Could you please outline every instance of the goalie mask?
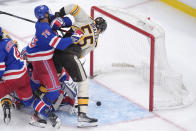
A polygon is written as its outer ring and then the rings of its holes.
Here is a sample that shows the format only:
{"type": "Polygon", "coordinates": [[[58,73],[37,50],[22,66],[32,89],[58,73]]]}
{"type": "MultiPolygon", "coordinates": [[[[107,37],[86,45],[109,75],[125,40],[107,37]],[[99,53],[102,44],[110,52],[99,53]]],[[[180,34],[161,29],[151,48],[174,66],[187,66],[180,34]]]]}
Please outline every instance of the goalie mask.
{"type": "Polygon", "coordinates": [[[107,27],[107,22],[101,17],[97,17],[95,20],[96,28],[101,30],[100,34],[101,33],[104,32],[107,27]]]}

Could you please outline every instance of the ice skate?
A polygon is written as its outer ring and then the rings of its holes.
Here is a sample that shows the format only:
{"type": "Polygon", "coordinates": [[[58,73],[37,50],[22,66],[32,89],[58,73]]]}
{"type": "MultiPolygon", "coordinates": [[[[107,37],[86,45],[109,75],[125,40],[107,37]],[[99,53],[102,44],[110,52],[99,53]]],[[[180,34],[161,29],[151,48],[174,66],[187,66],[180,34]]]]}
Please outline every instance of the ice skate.
{"type": "Polygon", "coordinates": [[[51,122],[52,126],[56,128],[60,128],[61,124],[61,120],[52,112],[50,112],[48,116],[49,121],[51,122]]]}
{"type": "Polygon", "coordinates": [[[42,128],[45,128],[47,124],[47,121],[44,119],[43,119],[41,115],[36,112],[35,112],[31,118],[30,122],[28,123],[31,125],[42,128]]]}
{"type": "Polygon", "coordinates": [[[87,113],[79,113],[78,118],[78,127],[80,128],[89,127],[93,127],[98,126],[98,122],[97,124],[98,120],[97,119],[88,117],[86,114],[87,113]]]}

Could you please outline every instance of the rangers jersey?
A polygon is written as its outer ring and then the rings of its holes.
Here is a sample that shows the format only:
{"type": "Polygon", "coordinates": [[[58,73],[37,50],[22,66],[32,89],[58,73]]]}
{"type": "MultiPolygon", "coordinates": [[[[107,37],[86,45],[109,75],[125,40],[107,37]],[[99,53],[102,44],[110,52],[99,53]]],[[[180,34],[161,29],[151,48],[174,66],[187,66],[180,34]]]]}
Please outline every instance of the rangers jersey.
{"type": "Polygon", "coordinates": [[[34,37],[30,43],[27,47],[26,49],[27,53],[27,60],[29,61],[33,61],[48,60],[52,58],[54,52],[54,48],[61,50],[63,50],[67,48],[67,47],[73,43],[71,38],[61,38],[56,35],[52,30],[49,24],[44,22],[40,22],[38,21],[35,26],[36,29],[36,33],[34,37]]]}
{"type": "Polygon", "coordinates": [[[20,53],[17,48],[17,46],[11,39],[7,38],[0,40],[0,73],[0,79],[4,80],[8,80],[15,79],[19,78],[23,76],[27,70],[26,66],[26,62],[20,57],[20,53]]]}

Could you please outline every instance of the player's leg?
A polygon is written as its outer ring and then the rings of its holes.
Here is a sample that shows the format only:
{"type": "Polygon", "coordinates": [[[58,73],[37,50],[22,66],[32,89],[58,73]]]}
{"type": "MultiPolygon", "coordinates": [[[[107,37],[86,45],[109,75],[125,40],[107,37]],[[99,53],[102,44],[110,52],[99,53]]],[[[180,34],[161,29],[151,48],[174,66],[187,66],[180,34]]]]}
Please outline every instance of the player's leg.
{"type": "Polygon", "coordinates": [[[11,112],[10,110],[12,106],[11,96],[10,98],[9,94],[14,91],[14,86],[15,88],[14,83],[16,86],[16,83],[17,85],[16,80],[8,80],[6,81],[1,81],[0,84],[0,94],[1,104],[3,111],[3,118],[5,123],[8,124],[11,120],[11,112]]]}
{"type": "Polygon", "coordinates": [[[20,102],[23,102],[24,105],[29,106],[31,105],[34,99],[33,96],[30,86],[30,80],[28,75],[27,72],[23,75],[23,76],[17,79],[8,80],[0,84],[1,90],[2,91],[4,92],[4,96],[6,94],[8,95],[2,99],[1,100],[2,105],[4,110],[4,122],[6,119],[8,123],[11,119],[10,108],[13,103],[12,102],[11,97],[7,94],[10,94],[14,92],[16,92],[18,97],[19,97],[20,102]]]}
{"type": "MultiPolygon", "coordinates": [[[[37,99],[33,97],[32,89],[31,86],[30,82],[30,78],[27,72],[26,73],[23,77],[19,78],[21,79],[19,80],[24,82],[20,82],[18,86],[18,87],[15,88],[15,94],[16,94],[18,99],[20,102],[20,104],[22,104],[26,106],[30,106],[33,105],[36,100],[37,99]]],[[[35,121],[36,119],[36,126],[41,127],[45,127],[47,123],[46,120],[39,116],[37,116],[39,115],[35,113],[32,118],[34,118],[35,121]]],[[[30,123],[31,125],[32,121],[32,119],[30,123]]]]}
{"type": "Polygon", "coordinates": [[[75,106],[75,101],[77,96],[78,84],[72,80],[72,79],[63,67],[62,73],[58,74],[60,82],[61,82],[61,88],[60,95],[56,102],[53,105],[53,106],[55,110],[59,109],[57,110],[62,110],[74,115],[77,115],[77,111],[78,112],[76,107],[75,106]]]}
{"type": "Polygon", "coordinates": [[[0,83],[0,99],[7,95],[8,94],[14,91],[14,90],[13,86],[12,89],[9,85],[8,87],[8,84],[11,85],[8,83],[12,83],[13,80],[7,80],[6,82],[2,81],[0,83]],[[10,81],[11,81],[12,82],[10,82],[10,81]]]}
{"type": "Polygon", "coordinates": [[[10,110],[12,106],[12,101],[10,96],[9,95],[10,93],[14,91],[15,84],[16,85],[19,83],[16,83],[16,79],[12,79],[14,80],[1,81],[0,84],[0,94],[1,104],[3,111],[3,116],[4,114],[3,118],[5,123],[8,124],[11,120],[11,112],[10,110]]]}
{"type": "Polygon", "coordinates": [[[11,111],[10,111],[12,104],[11,97],[8,95],[7,95],[2,98],[1,99],[1,104],[3,111],[3,117],[4,123],[9,124],[11,120],[11,111]]]}
{"type": "Polygon", "coordinates": [[[79,121],[78,125],[79,127],[88,126],[96,126],[97,124],[97,119],[87,117],[86,115],[88,107],[88,102],[89,96],[88,92],[89,86],[89,81],[87,78],[87,76],[83,67],[83,66],[77,56],[70,54],[63,53],[65,54],[60,53],[62,54],[53,54],[55,55],[54,60],[54,62],[61,63],[64,68],[65,68],[72,78],[73,80],[74,81],[78,83],[78,123],[79,121]],[[62,59],[59,59],[60,58],[62,59]]]}
{"type": "Polygon", "coordinates": [[[30,78],[27,72],[20,78],[21,79],[19,80],[23,82],[18,82],[19,83],[18,87],[15,88],[15,93],[16,91],[17,96],[20,100],[25,106],[31,106],[31,105],[35,99],[34,99],[30,83],[30,78]]]}
{"type": "Polygon", "coordinates": [[[35,111],[39,113],[43,116],[49,119],[52,124],[52,126],[56,127],[60,126],[61,123],[59,118],[52,112],[52,108],[51,106],[58,97],[59,95],[60,83],[58,79],[56,70],[54,66],[53,60],[47,60],[43,61],[40,61],[32,62],[33,68],[33,76],[32,76],[34,80],[38,80],[40,83],[46,87],[47,91],[43,97],[42,100],[36,100],[34,103],[34,105],[35,111]]]}

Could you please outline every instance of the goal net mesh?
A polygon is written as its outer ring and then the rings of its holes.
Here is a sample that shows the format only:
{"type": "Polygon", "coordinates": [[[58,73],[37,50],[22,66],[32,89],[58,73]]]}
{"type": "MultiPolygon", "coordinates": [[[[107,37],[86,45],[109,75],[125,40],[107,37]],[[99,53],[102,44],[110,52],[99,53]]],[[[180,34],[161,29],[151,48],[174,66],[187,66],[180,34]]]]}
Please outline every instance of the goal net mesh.
{"type": "Polygon", "coordinates": [[[165,44],[165,37],[164,30],[157,24],[148,18],[135,13],[127,12],[126,10],[113,8],[109,7],[97,7],[107,13],[111,14],[116,17],[132,25],[133,28],[129,27],[124,24],[120,23],[118,19],[114,19],[106,14],[105,13],[94,10],[94,18],[101,16],[107,21],[107,28],[103,35],[103,39],[98,40],[98,45],[94,52],[93,60],[93,74],[97,75],[106,73],[111,72],[121,71],[134,70],[140,74],[141,78],[145,81],[150,82],[150,76],[154,73],[153,85],[153,96],[149,98],[153,100],[153,110],[162,109],[171,109],[188,106],[192,103],[194,98],[183,83],[183,78],[182,74],[176,72],[172,69],[168,63],[168,61],[165,44]],[[154,56],[154,60],[151,59],[151,53],[152,47],[151,43],[152,39],[144,34],[138,31],[138,28],[144,32],[151,35],[155,38],[154,56]],[[153,73],[151,69],[150,71],[151,62],[155,63],[154,64],[153,73]]]}

